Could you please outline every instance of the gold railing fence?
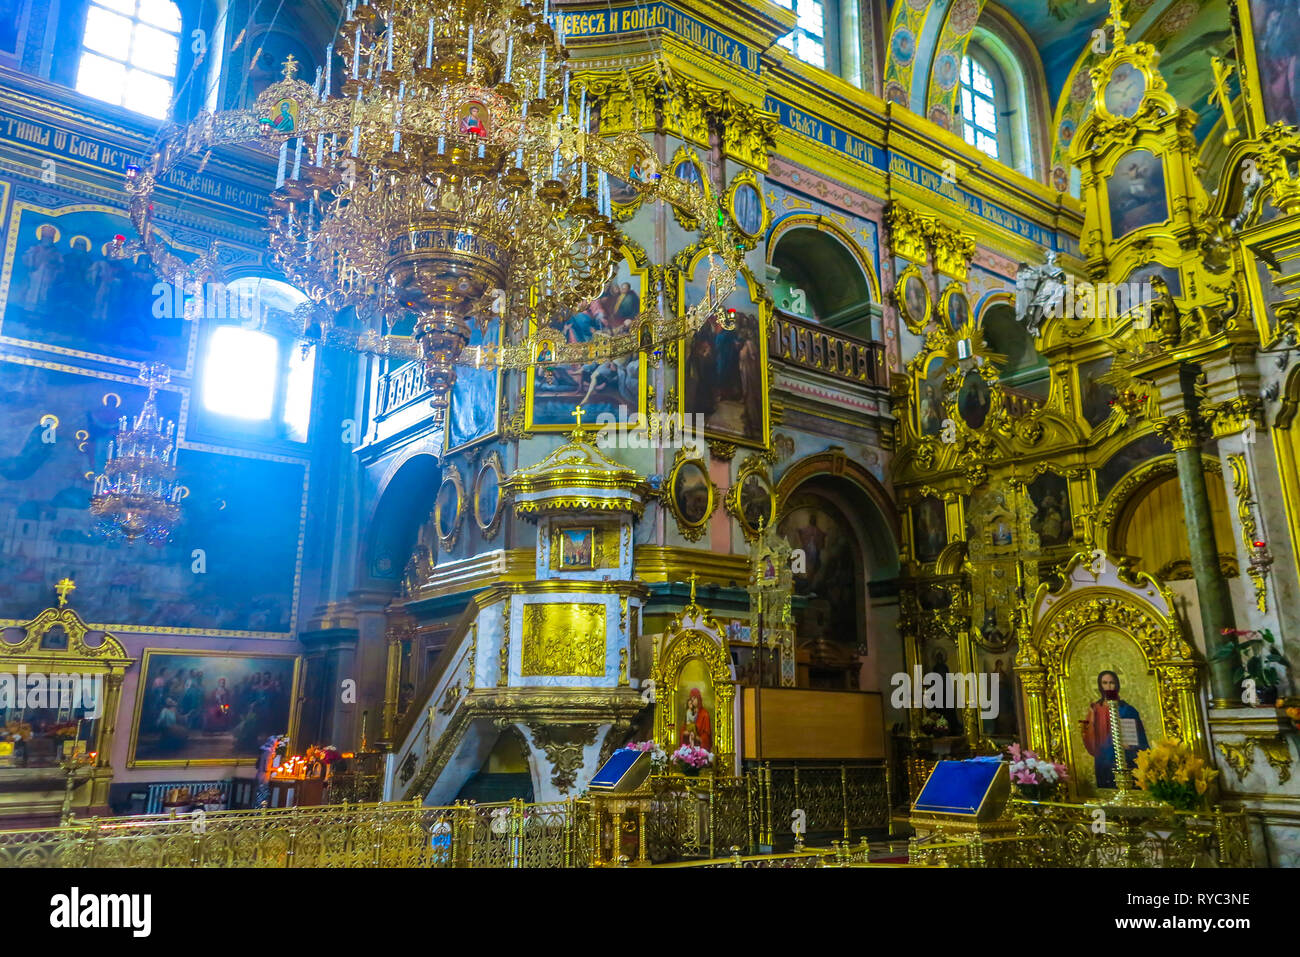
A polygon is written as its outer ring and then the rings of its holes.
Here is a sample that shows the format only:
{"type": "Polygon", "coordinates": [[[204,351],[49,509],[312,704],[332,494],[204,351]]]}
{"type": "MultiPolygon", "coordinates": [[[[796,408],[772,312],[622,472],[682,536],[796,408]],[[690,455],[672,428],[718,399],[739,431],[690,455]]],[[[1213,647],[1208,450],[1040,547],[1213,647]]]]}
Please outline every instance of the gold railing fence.
{"type": "MultiPolygon", "coordinates": [[[[603,848],[598,796],[547,803],[510,802],[426,807],[416,801],[223,811],[185,816],[141,816],[77,820],[65,826],[34,830],[0,831],[0,867],[588,867],[603,848]]],[[[695,779],[673,776],[652,777],[645,812],[636,825],[644,828],[648,858],[656,863],[692,858],[719,858],[732,846],[754,852],[777,837],[792,843],[789,814],[774,823],[773,808],[784,815],[791,800],[805,801],[809,835],[827,831],[848,837],[853,830],[888,826],[887,779],[883,766],[844,765],[836,767],[799,768],[763,766],[741,777],[705,776],[695,779]]]]}
{"type": "Polygon", "coordinates": [[[957,867],[1136,867],[1147,868],[1250,867],[1252,862],[1248,816],[1244,811],[1183,812],[1169,808],[1150,818],[1130,818],[1115,810],[1100,818],[1095,811],[1108,811],[1104,805],[1086,805],[1012,800],[1010,810],[1017,822],[1016,834],[984,838],[980,834],[952,835],[935,841],[912,840],[909,845],[909,862],[917,864],[957,867]]]}

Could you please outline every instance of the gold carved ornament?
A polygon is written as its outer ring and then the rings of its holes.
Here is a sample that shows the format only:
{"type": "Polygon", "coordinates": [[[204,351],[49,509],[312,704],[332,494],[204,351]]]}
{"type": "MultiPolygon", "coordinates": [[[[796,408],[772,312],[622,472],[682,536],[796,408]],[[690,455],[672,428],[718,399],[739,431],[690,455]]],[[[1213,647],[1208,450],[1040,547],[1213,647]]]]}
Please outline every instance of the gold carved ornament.
{"type": "Polygon", "coordinates": [[[742,462],[736,476],[735,483],[728,489],[724,501],[726,510],[735,518],[741,529],[746,542],[752,544],[764,529],[775,522],[777,509],[776,494],[767,471],[764,458],[759,455],[751,455],[742,462]],[[745,511],[743,498],[745,485],[751,479],[758,483],[767,495],[767,508],[758,518],[757,522],[751,522],[745,511]]]}
{"type": "Polygon", "coordinates": [[[604,677],[606,669],[606,605],[598,603],[546,603],[536,602],[523,605],[523,630],[521,642],[521,674],[525,676],[571,676],[604,677]]]}
{"type": "Polygon", "coordinates": [[[655,739],[666,752],[671,753],[679,747],[680,740],[675,709],[679,703],[681,674],[688,660],[699,658],[703,661],[714,694],[713,737],[714,768],[720,774],[731,774],[734,757],[734,735],[732,721],[734,691],[724,639],[720,630],[716,638],[701,630],[690,628],[670,637],[671,632],[665,634],[666,648],[655,662],[653,670],[654,686],[657,690],[655,710],[655,739]]]}
{"type": "Polygon", "coordinates": [[[1254,511],[1255,502],[1251,494],[1248,461],[1243,453],[1233,453],[1226,456],[1232,473],[1233,491],[1240,535],[1246,555],[1251,558],[1247,571],[1253,584],[1256,605],[1260,613],[1267,613],[1267,584],[1265,574],[1267,566],[1255,560],[1267,551],[1264,543],[1256,539],[1257,527],[1254,511]]]}

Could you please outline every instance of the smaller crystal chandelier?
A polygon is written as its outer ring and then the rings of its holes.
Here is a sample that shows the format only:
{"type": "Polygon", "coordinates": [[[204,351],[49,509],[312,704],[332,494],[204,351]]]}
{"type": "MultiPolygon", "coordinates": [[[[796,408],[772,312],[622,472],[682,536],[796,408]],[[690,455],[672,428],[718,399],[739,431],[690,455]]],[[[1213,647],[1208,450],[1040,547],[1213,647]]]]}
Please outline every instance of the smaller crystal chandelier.
{"type": "Polygon", "coordinates": [[[104,472],[95,477],[90,512],[100,518],[102,531],[109,537],[124,537],[129,544],[142,536],[151,544],[166,544],[179,519],[182,488],[176,482],[176,464],[175,423],[161,419],[156,406],[157,388],[170,380],[169,368],[160,362],[142,366],[139,377],[149,390],[143,407],[129,429],[127,416],[121,417],[116,438],[109,441],[104,472]]]}

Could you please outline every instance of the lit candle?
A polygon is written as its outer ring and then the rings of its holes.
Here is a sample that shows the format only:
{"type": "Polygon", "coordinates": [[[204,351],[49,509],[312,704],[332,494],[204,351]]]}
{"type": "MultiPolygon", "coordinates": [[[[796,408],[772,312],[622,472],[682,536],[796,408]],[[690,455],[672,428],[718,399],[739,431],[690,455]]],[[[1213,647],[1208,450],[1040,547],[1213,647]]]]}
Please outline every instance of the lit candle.
{"type": "Polygon", "coordinates": [[[546,64],[546,49],[543,47],[541,53],[538,88],[537,97],[540,98],[544,96],[546,64]]]}
{"type": "Polygon", "coordinates": [[[512,71],[513,45],[513,35],[508,38],[506,58],[505,73],[504,79],[506,83],[510,82],[512,71]]]}
{"type": "Polygon", "coordinates": [[[473,66],[474,27],[470,24],[468,35],[467,49],[466,70],[467,75],[472,72],[473,66]]]}
{"type": "Polygon", "coordinates": [[[431,67],[434,36],[434,20],[431,16],[429,20],[426,50],[426,68],[431,67]]]}
{"type": "Polygon", "coordinates": [[[286,140],[281,143],[280,148],[277,173],[276,188],[279,189],[284,185],[286,172],[288,141],[286,140]]]}
{"type": "Polygon", "coordinates": [[[327,45],[325,57],[325,77],[322,89],[323,97],[328,97],[331,91],[333,42],[327,45]]]}
{"type": "Polygon", "coordinates": [[[352,68],[352,77],[354,80],[359,78],[359,65],[361,41],[361,27],[359,24],[356,29],[354,44],[354,52],[352,68]]]}

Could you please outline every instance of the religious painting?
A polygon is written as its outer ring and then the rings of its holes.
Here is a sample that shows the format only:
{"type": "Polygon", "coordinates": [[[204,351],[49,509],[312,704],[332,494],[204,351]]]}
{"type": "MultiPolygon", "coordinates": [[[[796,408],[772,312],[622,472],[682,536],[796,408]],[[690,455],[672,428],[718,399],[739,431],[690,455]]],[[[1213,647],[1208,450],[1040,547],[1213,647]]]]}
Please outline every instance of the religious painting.
{"type": "Polygon", "coordinates": [[[793,548],[803,550],[802,570],[793,574],[794,594],[802,596],[814,595],[829,601],[827,632],[846,641],[858,642],[859,631],[859,609],[866,604],[860,592],[862,573],[856,538],[846,517],[834,504],[819,496],[802,493],[790,501],[778,529],[793,548]]]}
{"type": "Polygon", "coordinates": [[[275,131],[285,133],[292,132],[298,126],[299,106],[297,99],[286,97],[280,99],[272,106],[269,117],[271,126],[275,131]]]}
{"type": "Polygon", "coordinates": [[[1250,0],[1249,7],[1263,111],[1267,124],[1280,122],[1293,125],[1300,122],[1300,22],[1293,0],[1250,0]]]}
{"type": "Polygon", "coordinates": [[[1126,445],[1109,458],[1096,472],[1096,479],[1098,500],[1102,502],[1117,483],[1128,473],[1139,466],[1153,459],[1170,454],[1172,448],[1157,435],[1149,434],[1126,445]]]}
{"type": "MultiPolygon", "coordinates": [[[[181,517],[168,542],[155,547],[131,546],[102,537],[89,507],[94,476],[103,472],[109,441],[115,439],[119,417],[138,414],[148,392],[132,377],[100,378],[6,361],[0,365],[0,449],[0,504],[0,607],[5,617],[28,620],[48,606],[48,585],[66,576],[77,581],[77,607],[86,619],[122,631],[151,629],[181,633],[287,633],[293,621],[306,480],[305,463],[193,449],[181,435],[177,466],[183,497],[181,517]],[[45,422],[57,421],[55,442],[41,442],[45,422]],[[202,555],[201,573],[193,570],[197,555],[202,555]]],[[[180,392],[164,387],[156,397],[160,416],[183,423],[180,392]]]]}
{"type": "MultiPolygon", "coordinates": [[[[529,380],[529,428],[571,429],[575,422],[575,408],[582,406],[584,422],[595,422],[602,416],[611,416],[606,421],[628,420],[640,415],[644,407],[643,355],[635,353],[611,357],[604,360],[557,365],[537,365],[529,380]]],[[[569,343],[590,342],[599,336],[616,335],[630,331],[642,309],[642,299],[645,294],[645,272],[635,269],[626,257],[619,261],[617,272],[599,297],[586,303],[559,324],[560,332],[569,343]]],[[[551,354],[545,350],[538,358],[545,361],[551,354]]]]}
{"type": "MultiPolygon", "coordinates": [[[[1180,271],[1176,268],[1153,262],[1133,269],[1124,281],[1129,284],[1136,283],[1145,286],[1149,286],[1151,278],[1159,275],[1166,283],[1172,296],[1180,297],[1182,292],[1180,271]]],[[[1148,298],[1153,294],[1146,292],[1148,298]]]]}
{"type": "Polygon", "coordinates": [[[674,715],[677,726],[677,745],[694,745],[712,752],[714,748],[715,695],[709,667],[703,658],[693,657],[685,660],[680,671],[676,688],[674,715]]]}
{"type": "Polygon", "coordinates": [[[964,378],[957,397],[957,409],[963,420],[970,429],[978,429],[983,426],[987,418],[991,403],[991,391],[988,383],[977,370],[969,370],[964,378]]]}
{"type": "Polygon", "coordinates": [[[919,384],[918,407],[918,422],[921,435],[940,435],[945,417],[944,403],[945,395],[945,381],[948,371],[948,366],[944,357],[935,357],[929,360],[926,376],[919,384]]]}
{"type": "Polygon", "coordinates": [[[752,626],[746,621],[739,619],[732,619],[727,622],[726,633],[727,639],[729,643],[737,642],[746,643],[751,642],[752,626]]]}
{"type": "Polygon", "coordinates": [[[78,205],[63,212],[42,210],[16,202],[9,224],[5,254],[10,270],[0,278],[0,335],[10,339],[44,344],[95,355],[103,355],[131,361],[162,361],[176,370],[185,369],[193,327],[175,308],[172,294],[158,295],[155,286],[162,288],[147,254],[118,260],[107,256],[115,235],[134,235],[133,227],[125,217],[103,209],[78,205]]]}
{"type": "Polygon", "coordinates": [[[952,331],[956,332],[963,328],[969,321],[971,312],[969,299],[959,287],[953,286],[944,295],[944,313],[948,324],[952,331]]]}
{"type": "Polygon", "coordinates": [[[558,540],[560,549],[559,566],[561,570],[587,570],[595,568],[595,554],[594,545],[595,531],[593,526],[558,529],[558,540]]]}
{"type": "Polygon", "coordinates": [[[749,183],[742,183],[736,186],[732,196],[732,214],[738,228],[749,237],[758,236],[763,224],[764,214],[761,196],[755,186],[749,183]]]}
{"type": "Polygon", "coordinates": [[[944,502],[935,496],[927,496],[912,507],[914,541],[917,560],[925,563],[934,562],[947,544],[946,521],[946,512],[944,502]]]}
{"type": "Polygon", "coordinates": [[[703,188],[703,177],[699,165],[694,159],[686,158],[678,162],[674,168],[674,176],[688,184],[697,188],[703,188]]]}
{"type": "MultiPolygon", "coordinates": [[[[291,55],[297,64],[297,78],[306,80],[309,86],[314,79],[317,60],[314,55],[298,38],[280,30],[271,30],[244,41],[244,48],[251,58],[245,71],[232,71],[232,76],[241,73],[246,75],[243,104],[231,103],[230,106],[249,105],[270,86],[284,79],[284,67],[286,59],[291,55]]],[[[232,100],[238,96],[238,88],[231,85],[232,100]]]]}
{"type": "Polygon", "coordinates": [[[501,377],[499,369],[475,362],[476,350],[486,346],[495,347],[500,345],[500,318],[494,315],[484,331],[475,323],[471,323],[471,333],[467,346],[462,353],[465,363],[457,367],[457,375],[451,390],[445,437],[446,452],[451,454],[497,434],[501,377]]]}
{"type": "Polygon", "coordinates": [[[1073,535],[1073,529],[1067,480],[1062,476],[1048,472],[1039,476],[1026,487],[1034,510],[1029,526],[1038,536],[1041,547],[1054,547],[1067,544],[1073,535]]]}
{"type": "Polygon", "coordinates": [[[435,529],[443,549],[451,549],[454,545],[459,527],[463,502],[463,488],[456,466],[451,466],[445,471],[443,480],[436,495],[434,509],[435,529]]]}
{"type": "Polygon", "coordinates": [[[901,281],[901,296],[899,297],[905,320],[912,327],[922,327],[929,319],[931,303],[930,291],[919,272],[913,268],[906,271],[901,281]]]}
{"type": "Polygon", "coordinates": [[[770,524],[774,517],[775,505],[775,496],[768,480],[761,472],[749,471],[741,480],[739,496],[740,516],[742,522],[749,532],[756,532],[770,524]]]}
{"type": "Polygon", "coordinates": [[[1099,381],[1111,368],[1113,357],[1108,355],[1080,364],[1078,368],[1081,413],[1090,426],[1095,429],[1109,417],[1112,405],[1116,397],[1116,392],[1110,384],[1099,381]]]}
{"type": "Polygon", "coordinates": [[[494,451],[482,465],[476,478],[473,493],[473,506],[475,522],[488,539],[494,537],[500,522],[502,501],[501,484],[503,477],[503,470],[498,452],[494,451]]]}
{"type": "MultiPolygon", "coordinates": [[[[938,679],[938,687],[946,687],[951,670],[959,667],[957,647],[951,639],[931,637],[925,641],[921,654],[923,667],[926,675],[934,674],[938,679]]],[[[927,708],[926,716],[931,735],[937,737],[947,737],[958,736],[963,733],[963,724],[958,710],[954,707],[927,708]]]]}
{"type": "MultiPolygon", "coordinates": [[[[767,360],[766,314],[750,292],[752,279],[745,273],[720,311],[709,318],[681,345],[679,367],[679,393],[683,398],[682,411],[686,416],[703,415],[705,436],[751,446],[765,446],[768,433],[768,405],[765,385],[767,360]]],[[[685,285],[683,300],[688,307],[706,298],[707,268],[702,256],[695,264],[693,276],[685,285]]]]}
{"type": "Polygon", "coordinates": [[[1147,149],[1134,149],[1121,156],[1107,182],[1107,194],[1112,238],[1118,239],[1139,228],[1164,223],[1169,217],[1162,160],[1147,149]]]}
{"type": "Polygon", "coordinates": [[[487,108],[481,101],[471,100],[461,105],[460,112],[459,130],[461,135],[486,138],[489,132],[490,115],[487,108]]]}
{"type": "Polygon", "coordinates": [[[269,736],[290,733],[299,658],[289,655],[265,655],[228,652],[176,652],[147,648],[141,665],[128,767],[145,766],[250,763],[258,759],[260,747],[269,736]]]}
{"type": "Polygon", "coordinates": [[[704,468],[703,463],[698,460],[685,460],[676,467],[671,475],[669,492],[674,512],[683,524],[689,526],[701,526],[712,510],[713,486],[704,468]]]}
{"type": "Polygon", "coordinates": [[[1146,91],[1146,78],[1142,71],[1130,63],[1122,63],[1113,70],[1103,94],[1104,109],[1113,116],[1123,118],[1131,118],[1137,113],[1146,91]]]}
{"type": "Polygon", "coordinates": [[[988,687],[996,710],[994,716],[982,718],[984,734],[1007,744],[1019,739],[1016,679],[1014,671],[1014,653],[1009,651],[1002,654],[985,653],[981,655],[982,670],[988,677],[988,687]]]}
{"type": "Polygon", "coordinates": [[[1093,632],[1079,641],[1070,656],[1066,689],[1069,734],[1076,782],[1081,796],[1094,797],[1100,789],[1114,789],[1117,757],[1112,737],[1110,702],[1114,702],[1120,723],[1121,745],[1127,767],[1131,770],[1136,766],[1136,754],[1150,745],[1149,735],[1158,741],[1163,735],[1157,688],[1142,651],[1130,637],[1118,631],[1107,629],[1093,632]]]}

